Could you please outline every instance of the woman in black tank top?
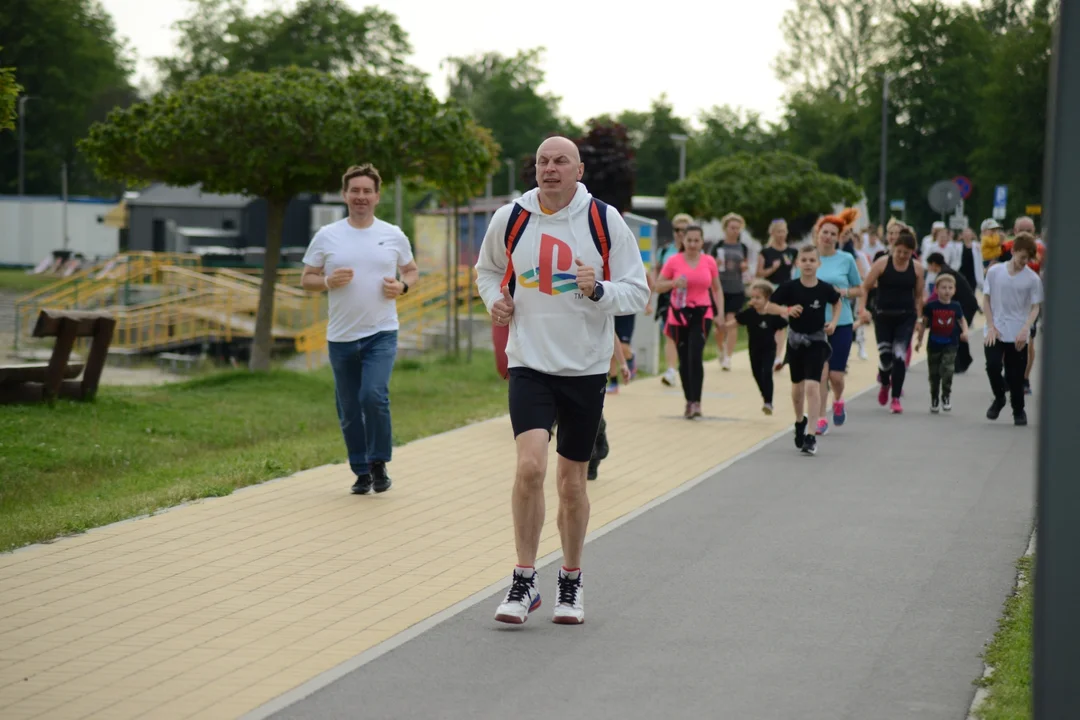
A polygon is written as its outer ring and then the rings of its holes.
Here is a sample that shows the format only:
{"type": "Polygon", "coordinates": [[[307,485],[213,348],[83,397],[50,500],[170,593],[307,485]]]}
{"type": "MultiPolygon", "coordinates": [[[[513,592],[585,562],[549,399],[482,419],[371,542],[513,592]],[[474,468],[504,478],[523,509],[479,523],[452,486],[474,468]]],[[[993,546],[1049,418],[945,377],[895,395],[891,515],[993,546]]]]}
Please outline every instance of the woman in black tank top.
{"type": "MultiPolygon", "coordinates": [[[[864,281],[864,289],[877,288],[874,324],[879,354],[879,405],[889,404],[893,413],[903,412],[900,400],[906,375],[906,359],[923,301],[924,276],[922,267],[916,263],[913,257],[916,242],[913,234],[905,228],[900,233],[892,247],[892,252],[876,261],[864,281]]],[[[871,318],[865,308],[865,292],[860,300],[860,319],[867,323],[871,318]]]]}

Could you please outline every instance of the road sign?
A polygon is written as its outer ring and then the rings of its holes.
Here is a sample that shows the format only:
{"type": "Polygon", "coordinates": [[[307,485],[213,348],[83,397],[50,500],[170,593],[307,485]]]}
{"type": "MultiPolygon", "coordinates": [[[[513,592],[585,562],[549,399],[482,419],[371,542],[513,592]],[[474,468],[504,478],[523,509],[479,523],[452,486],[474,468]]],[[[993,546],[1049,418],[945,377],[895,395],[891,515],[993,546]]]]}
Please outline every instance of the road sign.
{"type": "Polygon", "coordinates": [[[997,185],[994,191],[994,202],[993,206],[992,217],[997,220],[1004,220],[1006,216],[1008,189],[1007,185],[997,185]]]}
{"type": "Polygon", "coordinates": [[[889,208],[891,210],[903,212],[905,210],[906,204],[904,199],[895,199],[891,200],[890,199],[889,208]]]}
{"type": "Polygon", "coordinates": [[[948,221],[949,228],[955,230],[963,230],[968,227],[968,217],[965,215],[950,215],[948,221]]]}
{"type": "Polygon", "coordinates": [[[1030,215],[1042,215],[1042,209],[1041,205],[1027,205],[1025,210],[1025,214],[1030,215]]]}
{"type": "Polygon", "coordinates": [[[963,198],[968,199],[972,191],[972,184],[971,180],[964,176],[958,176],[953,178],[953,182],[960,188],[963,198]]]}

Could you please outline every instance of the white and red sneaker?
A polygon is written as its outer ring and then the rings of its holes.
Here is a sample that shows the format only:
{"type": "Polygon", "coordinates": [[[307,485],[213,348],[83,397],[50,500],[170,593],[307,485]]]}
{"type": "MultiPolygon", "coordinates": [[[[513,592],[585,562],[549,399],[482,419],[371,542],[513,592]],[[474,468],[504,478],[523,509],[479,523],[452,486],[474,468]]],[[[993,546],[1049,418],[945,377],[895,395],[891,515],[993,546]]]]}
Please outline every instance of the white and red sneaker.
{"type": "Polygon", "coordinates": [[[496,621],[512,624],[524,624],[531,612],[539,608],[542,600],[536,587],[536,571],[533,567],[525,568],[519,566],[514,569],[511,585],[503,601],[498,607],[495,617],[496,621]]]}
{"type": "Polygon", "coordinates": [[[558,581],[558,600],[554,611],[553,622],[557,624],[580,624],[584,622],[582,573],[580,569],[568,569],[564,567],[559,570],[558,581]]]}

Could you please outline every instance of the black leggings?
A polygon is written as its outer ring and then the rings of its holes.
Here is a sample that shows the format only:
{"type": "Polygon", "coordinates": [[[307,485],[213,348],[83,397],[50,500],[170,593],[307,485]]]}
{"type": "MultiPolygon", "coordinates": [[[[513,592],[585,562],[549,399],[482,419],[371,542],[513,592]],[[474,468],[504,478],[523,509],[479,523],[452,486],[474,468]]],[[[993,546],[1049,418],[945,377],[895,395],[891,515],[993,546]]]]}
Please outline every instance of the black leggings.
{"type": "Polygon", "coordinates": [[[890,314],[879,313],[875,319],[875,327],[879,356],[879,382],[887,386],[891,386],[891,394],[894,399],[900,398],[906,374],[906,355],[913,336],[916,319],[914,313],[890,314]]]}
{"type": "Polygon", "coordinates": [[[1007,393],[1015,415],[1025,410],[1024,376],[1028,355],[1028,345],[1024,346],[1021,350],[1017,350],[1014,343],[997,340],[994,344],[985,348],[986,369],[992,390],[997,401],[1004,402],[1007,393]]]}
{"type": "Polygon", "coordinates": [[[757,347],[752,343],[749,348],[749,354],[753,375],[761,393],[764,403],[772,405],[773,400],[774,380],[773,382],[774,365],[776,357],[776,346],[774,341],[771,337],[764,343],[764,347],[757,347]]]}
{"type": "Polygon", "coordinates": [[[685,399],[688,403],[701,401],[704,374],[703,353],[711,322],[705,319],[706,308],[689,307],[674,311],[685,324],[668,326],[676,343],[679,361],[679,373],[685,399]]]}

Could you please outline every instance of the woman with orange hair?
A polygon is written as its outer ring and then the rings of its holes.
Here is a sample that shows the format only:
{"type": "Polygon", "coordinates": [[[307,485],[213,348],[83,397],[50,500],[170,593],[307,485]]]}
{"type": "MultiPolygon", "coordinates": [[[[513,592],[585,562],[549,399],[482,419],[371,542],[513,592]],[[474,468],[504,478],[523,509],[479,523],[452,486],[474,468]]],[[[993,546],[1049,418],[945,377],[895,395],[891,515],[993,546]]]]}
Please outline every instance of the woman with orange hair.
{"type": "MultiPolygon", "coordinates": [[[[822,373],[820,399],[820,411],[816,427],[811,429],[819,435],[827,434],[829,427],[826,411],[828,404],[828,388],[833,392],[832,418],[835,425],[843,425],[846,420],[846,409],[843,397],[848,361],[854,335],[854,315],[849,300],[862,295],[862,279],[853,256],[838,249],[839,236],[843,229],[853,224],[857,216],[857,211],[851,207],[838,214],[824,216],[815,224],[814,240],[820,256],[820,266],[817,273],[818,279],[834,286],[844,300],[841,304],[841,313],[834,330],[828,339],[831,350],[830,358],[822,373]]],[[[826,323],[832,323],[832,308],[826,307],[826,323]]]]}

